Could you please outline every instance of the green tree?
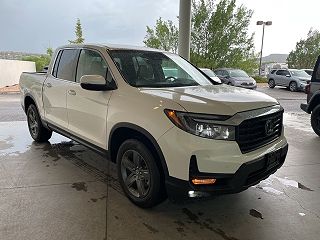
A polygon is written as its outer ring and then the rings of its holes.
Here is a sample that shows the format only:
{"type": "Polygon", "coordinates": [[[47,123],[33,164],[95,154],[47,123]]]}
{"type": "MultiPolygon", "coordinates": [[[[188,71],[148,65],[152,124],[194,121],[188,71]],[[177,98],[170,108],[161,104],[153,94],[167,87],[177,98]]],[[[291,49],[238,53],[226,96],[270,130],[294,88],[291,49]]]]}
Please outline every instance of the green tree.
{"type": "Polygon", "coordinates": [[[320,55],[320,34],[318,30],[314,30],[314,32],[311,28],[306,39],[302,39],[298,42],[296,44],[295,50],[292,50],[289,55],[287,59],[288,65],[291,68],[313,68],[318,56],[320,55]]]}
{"type": "Polygon", "coordinates": [[[28,61],[35,62],[36,67],[36,71],[42,71],[44,67],[49,65],[51,58],[49,55],[41,55],[39,56],[27,56],[22,58],[23,61],[28,61]]]}
{"type": "Polygon", "coordinates": [[[158,49],[162,49],[166,51],[170,51],[176,53],[178,48],[178,28],[173,24],[174,23],[170,20],[165,21],[160,18],[159,17],[153,30],[151,27],[147,26],[147,34],[146,34],[144,42],[147,47],[157,48],[158,49]]]}
{"type": "MultiPolygon", "coordinates": [[[[257,69],[258,65],[256,60],[257,56],[254,53],[254,46],[253,39],[254,35],[248,33],[248,28],[253,12],[243,5],[236,7],[236,0],[221,0],[217,3],[213,0],[193,0],[192,5],[192,21],[191,44],[191,62],[201,67],[207,67],[212,69],[220,67],[231,67],[240,68],[250,73],[257,69]]],[[[164,21],[160,18],[156,23],[154,29],[147,26],[147,34],[144,42],[146,46],[163,49],[168,51],[177,52],[178,44],[178,31],[177,27],[173,25],[172,21],[164,21]]]]}
{"type": "Polygon", "coordinates": [[[53,54],[53,49],[50,47],[48,47],[46,53],[47,51],[47,56],[48,54],[51,58],[53,54]]]}
{"type": "Polygon", "coordinates": [[[258,67],[254,51],[253,34],[249,35],[248,28],[253,12],[242,5],[238,7],[236,5],[236,0],[222,0],[217,4],[215,5],[213,0],[199,0],[193,2],[192,29],[191,61],[199,66],[212,68],[223,67],[231,67],[240,68],[250,73],[251,73],[258,67]]]}
{"type": "Polygon", "coordinates": [[[79,18],[77,18],[76,26],[75,27],[75,31],[76,39],[74,40],[69,40],[69,43],[72,44],[80,44],[84,43],[84,39],[85,40],[83,37],[82,26],[79,18]]]}

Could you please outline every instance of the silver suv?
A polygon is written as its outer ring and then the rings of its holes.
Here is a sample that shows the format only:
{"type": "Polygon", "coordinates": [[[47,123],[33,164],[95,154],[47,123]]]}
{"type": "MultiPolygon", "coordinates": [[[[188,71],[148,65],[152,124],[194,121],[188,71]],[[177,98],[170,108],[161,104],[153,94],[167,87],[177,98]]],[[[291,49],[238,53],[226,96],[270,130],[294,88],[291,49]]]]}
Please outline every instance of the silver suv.
{"type": "Polygon", "coordinates": [[[222,68],[214,70],[214,73],[221,79],[222,83],[223,83],[234,86],[239,87],[250,89],[256,89],[257,85],[256,86],[256,81],[251,77],[244,71],[240,69],[225,68],[222,68]]]}
{"type": "Polygon", "coordinates": [[[306,72],[302,70],[292,69],[279,69],[277,70],[272,70],[268,76],[268,83],[270,88],[274,88],[276,86],[281,86],[288,87],[290,91],[294,92],[299,90],[304,91],[305,88],[308,83],[311,79],[311,76],[306,73],[306,72]]]}

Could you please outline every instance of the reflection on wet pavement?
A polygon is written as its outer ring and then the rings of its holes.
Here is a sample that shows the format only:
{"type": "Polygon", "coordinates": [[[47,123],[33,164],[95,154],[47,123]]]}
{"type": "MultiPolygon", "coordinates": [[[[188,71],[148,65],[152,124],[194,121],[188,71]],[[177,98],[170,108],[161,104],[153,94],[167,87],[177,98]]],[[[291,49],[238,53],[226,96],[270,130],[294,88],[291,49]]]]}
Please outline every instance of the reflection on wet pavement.
{"type": "MultiPolygon", "coordinates": [[[[108,226],[106,236],[99,234],[87,239],[220,239],[234,240],[251,239],[270,239],[270,231],[275,239],[288,239],[293,236],[297,239],[318,239],[313,236],[307,238],[303,229],[307,228],[314,232],[320,228],[320,223],[317,215],[320,210],[317,206],[317,201],[310,207],[309,202],[302,199],[309,198],[313,194],[316,198],[319,190],[296,174],[286,175],[286,168],[244,192],[239,194],[219,196],[208,199],[198,199],[174,204],[168,201],[149,211],[142,210],[132,205],[123,194],[117,179],[115,165],[87,148],[55,133],[49,143],[35,144],[29,136],[25,122],[14,123],[0,123],[0,182],[4,187],[6,183],[1,181],[7,173],[8,179],[12,176],[8,169],[14,169],[20,167],[15,176],[18,180],[9,188],[0,188],[0,210],[2,219],[8,220],[17,214],[10,213],[18,200],[18,206],[22,206],[20,198],[31,192],[31,196],[26,205],[39,219],[39,215],[48,216],[53,212],[45,212],[51,209],[56,214],[57,222],[68,226],[66,232],[75,230],[83,236],[84,227],[91,223],[95,225],[102,223],[103,227],[108,226]],[[10,191],[24,191],[8,199],[4,197],[10,191]],[[52,192],[56,199],[51,201],[44,198],[52,192]],[[100,213],[104,213],[101,220],[91,216],[100,213]],[[81,219],[77,219],[77,215],[89,209],[81,219]],[[54,192],[56,188],[63,188],[65,192],[54,192]],[[39,205],[44,202],[45,206],[39,210],[39,205]],[[285,231],[292,231],[293,235],[287,235],[285,231]],[[45,183],[40,182],[48,178],[52,179],[45,183]],[[77,176],[69,179],[70,173],[77,176]],[[59,177],[67,179],[63,181],[58,181],[59,177]],[[14,202],[9,209],[10,200],[14,202]],[[25,180],[29,180],[33,184],[28,184],[25,180]],[[48,191],[40,195],[47,187],[48,191]],[[64,206],[69,201],[73,204],[64,206]],[[37,198],[39,203],[34,205],[37,198]],[[290,224],[286,222],[290,217],[290,224]],[[302,198],[296,200],[297,196],[302,198]],[[56,206],[55,200],[59,202],[56,206]]],[[[21,224],[32,232],[34,228],[28,227],[29,222],[24,220],[21,224]]],[[[90,227],[94,235],[101,230],[101,226],[98,228],[90,227]]],[[[18,210],[25,212],[25,207],[18,210]]],[[[52,232],[51,228],[44,231],[52,232]]]]}

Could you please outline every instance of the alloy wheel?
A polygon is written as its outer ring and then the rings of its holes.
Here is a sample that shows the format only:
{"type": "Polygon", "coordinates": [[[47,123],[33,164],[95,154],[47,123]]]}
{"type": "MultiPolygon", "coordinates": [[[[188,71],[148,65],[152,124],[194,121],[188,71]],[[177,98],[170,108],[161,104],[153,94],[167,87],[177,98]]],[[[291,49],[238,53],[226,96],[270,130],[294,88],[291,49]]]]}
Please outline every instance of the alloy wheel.
{"type": "Polygon", "coordinates": [[[137,151],[133,150],[127,150],[123,155],[121,161],[121,174],[125,185],[129,192],[134,196],[138,198],[144,198],[148,193],[150,189],[151,184],[150,179],[150,171],[148,166],[145,160],[137,151]]]}
{"type": "Polygon", "coordinates": [[[37,121],[37,117],[36,113],[33,108],[31,108],[28,115],[28,122],[29,128],[30,130],[32,135],[35,136],[37,135],[39,130],[39,126],[37,121]]]}
{"type": "Polygon", "coordinates": [[[297,84],[295,82],[291,82],[293,83],[290,83],[289,89],[291,89],[289,90],[293,92],[296,91],[297,87],[297,84]]]}

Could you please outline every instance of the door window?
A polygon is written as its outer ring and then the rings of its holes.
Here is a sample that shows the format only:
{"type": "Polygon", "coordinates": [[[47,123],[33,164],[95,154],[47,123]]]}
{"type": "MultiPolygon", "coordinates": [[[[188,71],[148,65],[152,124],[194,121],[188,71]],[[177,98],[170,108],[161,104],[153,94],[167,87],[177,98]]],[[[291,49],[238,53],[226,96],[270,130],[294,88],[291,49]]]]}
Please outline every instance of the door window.
{"type": "Polygon", "coordinates": [[[57,72],[57,78],[65,80],[74,81],[75,77],[74,76],[75,68],[78,52],[76,49],[66,49],[62,51],[58,67],[57,72]]]}
{"type": "Polygon", "coordinates": [[[290,75],[289,71],[285,70],[278,70],[276,74],[277,75],[285,76],[290,75]]]}
{"type": "Polygon", "coordinates": [[[82,49],[80,54],[77,71],[76,77],[76,81],[80,83],[80,78],[85,75],[99,75],[105,78],[107,78],[107,69],[108,71],[107,65],[105,61],[98,52],[90,50],[84,49],[82,49]]]}

